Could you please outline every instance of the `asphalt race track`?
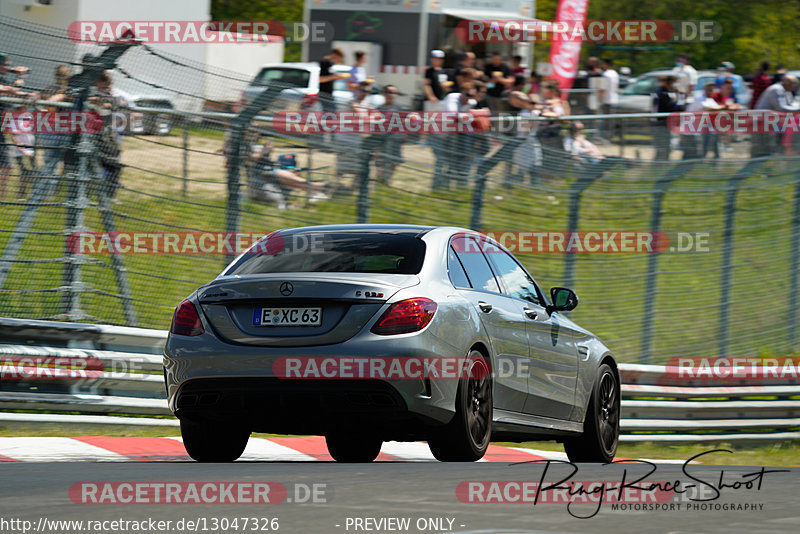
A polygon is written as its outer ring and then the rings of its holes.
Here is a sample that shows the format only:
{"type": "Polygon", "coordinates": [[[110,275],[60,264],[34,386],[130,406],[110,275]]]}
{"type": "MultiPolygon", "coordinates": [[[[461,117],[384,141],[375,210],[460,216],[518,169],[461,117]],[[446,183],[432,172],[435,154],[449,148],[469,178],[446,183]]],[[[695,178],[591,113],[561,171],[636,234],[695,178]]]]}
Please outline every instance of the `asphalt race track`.
{"type": "MultiPolygon", "coordinates": [[[[711,497],[722,473],[723,487],[718,499],[691,504],[707,509],[687,509],[689,499],[673,497],[674,510],[612,510],[612,503],[584,503],[567,508],[566,503],[469,503],[465,493],[456,491],[468,481],[555,481],[564,478],[572,467],[564,464],[491,462],[466,464],[447,464],[428,462],[378,462],[370,464],[338,464],[331,462],[272,462],[240,461],[234,464],[200,464],[188,461],[139,461],[131,462],[11,462],[0,464],[0,521],[14,519],[30,521],[34,532],[41,519],[99,521],[127,520],[184,521],[182,531],[217,532],[267,531],[270,519],[278,519],[278,531],[305,533],[369,532],[505,532],[578,533],[586,532],[721,533],[744,532],[757,533],[798,532],[797,489],[800,485],[800,468],[757,476],[762,467],[691,465],[686,469],[706,495],[693,495],[711,497]],[[199,485],[210,482],[278,483],[286,489],[285,498],[274,504],[143,504],[137,503],[81,504],[80,489],[87,483],[101,485],[115,482],[145,485],[157,482],[181,482],[199,485]],[[237,517],[261,521],[257,530],[211,528],[211,521],[237,517]],[[409,520],[409,528],[400,529],[389,518],[409,520]],[[185,521],[196,521],[190,529],[185,521]],[[594,516],[580,519],[572,516],[594,516]]],[[[624,464],[606,466],[581,464],[569,481],[620,481],[626,468],[628,482],[655,468],[646,481],[681,481],[683,485],[694,482],[682,470],[683,464],[624,464]]],[[[1,532],[18,532],[7,522],[1,532]]],[[[96,532],[122,532],[109,526],[96,532]]],[[[51,529],[44,532],[71,532],[51,529]]]]}

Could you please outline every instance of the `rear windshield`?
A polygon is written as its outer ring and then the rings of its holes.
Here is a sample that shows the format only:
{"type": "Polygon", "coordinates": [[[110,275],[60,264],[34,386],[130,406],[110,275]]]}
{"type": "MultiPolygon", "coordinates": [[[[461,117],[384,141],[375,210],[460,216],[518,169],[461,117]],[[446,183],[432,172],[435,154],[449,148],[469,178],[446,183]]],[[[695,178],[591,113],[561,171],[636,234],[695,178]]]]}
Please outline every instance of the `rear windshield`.
{"type": "Polygon", "coordinates": [[[308,232],[283,235],[274,233],[269,235],[265,242],[258,243],[222,274],[227,275],[237,275],[300,272],[337,272],[403,274],[418,274],[421,269],[425,252],[425,243],[416,237],[402,234],[357,232],[308,232]]]}
{"type": "Polygon", "coordinates": [[[253,82],[253,85],[264,86],[276,85],[282,89],[299,87],[304,88],[308,87],[310,71],[302,69],[278,68],[267,68],[261,70],[253,82]]]}

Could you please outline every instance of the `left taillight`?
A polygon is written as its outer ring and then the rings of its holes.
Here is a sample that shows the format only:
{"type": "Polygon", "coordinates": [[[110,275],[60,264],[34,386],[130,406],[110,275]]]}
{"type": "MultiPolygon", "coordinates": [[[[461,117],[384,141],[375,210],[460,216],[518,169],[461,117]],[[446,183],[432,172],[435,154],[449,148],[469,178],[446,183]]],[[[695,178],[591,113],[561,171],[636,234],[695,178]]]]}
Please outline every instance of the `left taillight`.
{"type": "Polygon", "coordinates": [[[315,105],[317,101],[317,93],[312,93],[310,94],[305,94],[302,99],[300,105],[300,109],[309,109],[315,105]]]}
{"type": "Polygon", "coordinates": [[[188,300],[183,300],[175,310],[170,329],[171,334],[190,336],[196,336],[204,333],[204,329],[200,320],[199,315],[194,305],[188,300]]]}
{"type": "Polygon", "coordinates": [[[383,314],[371,329],[372,333],[380,335],[389,335],[409,333],[421,330],[431,322],[437,309],[437,303],[427,298],[410,298],[392,304],[383,314]]]}

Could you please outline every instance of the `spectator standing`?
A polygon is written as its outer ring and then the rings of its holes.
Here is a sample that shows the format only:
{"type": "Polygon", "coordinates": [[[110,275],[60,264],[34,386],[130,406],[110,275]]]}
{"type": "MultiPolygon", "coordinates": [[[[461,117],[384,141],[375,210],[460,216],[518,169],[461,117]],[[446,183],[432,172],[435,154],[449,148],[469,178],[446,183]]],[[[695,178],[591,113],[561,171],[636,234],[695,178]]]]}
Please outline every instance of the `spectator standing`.
{"type": "Polygon", "coordinates": [[[696,69],[689,63],[689,56],[686,54],[679,54],[676,60],[676,65],[673,70],[673,74],[676,78],[675,86],[677,91],[687,97],[687,103],[691,101],[696,87],[698,78],[696,69]]]}
{"type": "MultiPolygon", "coordinates": [[[[726,104],[721,104],[713,97],[717,91],[715,82],[709,80],[703,88],[703,93],[697,96],[689,106],[687,111],[696,112],[708,112],[721,111],[726,109],[726,104]]],[[[712,129],[699,133],[701,142],[698,155],[701,159],[705,159],[709,151],[712,151],[715,159],[719,159],[720,155],[719,140],[719,135],[712,129]]],[[[689,159],[685,151],[684,153],[684,159],[689,159]]],[[[697,136],[692,136],[696,140],[697,136]]]]}
{"type": "Polygon", "coordinates": [[[452,72],[451,80],[453,83],[453,90],[456,92],[460,91],[461,83],[474,81],[476,71],[475,68],[475,61],[476,57],[474,52],[467,51],[461,53],[460,60],[452,72]]]}
{"type": "Polygon", "coordinates": [[[563,164],[564,142],[561,130],[561,123],[557,118],[570,115],[570,107],[568,102],[562,98],[558,81],[551,78],[544,83],[542,93],[543,105],[541,115],[552,119],[540,127],[538,133],[542,148],[542,161],[543,173],[554,174],[553,170],[559,165],[563,164]]]}
{"type": "MultiPolygon", "coordinates": [[[[448,76],[442,67],[444,62],[445,54],[442,50],[435,49],[430,52],[430,65],[424,72],[424,87],[426,98],[424,105],[424,112],[432,112],[443,111],[443,101],[446,95],[448,76]]],[[[432,187],[434,191],[440,190],[446,182],[443,174],[448,158],[446,141],[441,134],[433,134],[426,137],[434,154],[434,172],[432,187]]]]}
{"type": "Polygon", "coordinates": [[[363,51],[358,51],[354,52],[355,63],[350,72],[350,76],[348,80],[348,88],[355,94],[361,82],[367,81],[367,74],[364,65],[367,60],[367,54],[363,51]]]}
{"type": "Polygon", "coordinates": [[[772,78],[772,84],[779,83],[784,75],[785,75],[787,71],[786,67],[782,64],[778,64],[776,67],[776,71],[772,78]]]}
{"type": "Polygon", "coordinates": [[[734,79],[734,89],[737,94],[742,90],[741,83],[741,78],[734,75],[735,65],[729,61],[723,61],[717,69],[717,77],[715,81],[718,88],[721,88],[724,82],[728,78],[734,79]]]}
{"type": "MultiPolygon", "coordinates": [[[[472,152],[472,147],[475,137],[469,133],[450,132],[437,134],[444,139],[445,152],[448,156],[447,161],[447,168],[437,187],[448,188],[451,177],[455,178],[458,185],[463,186],[467,184],[470,168],[470,160],[469,156],[472,152]]],[[[462,113],[469,112],[477,103],[477,93],[472,83],[463,83],[460,93],[452,93],[446,96],[443,102],[443,111],[450,113],[462,113]]]]}
{"type": "MultiPolygon", "coordinates": [[[[755,109],[779,112],[796,112],[800,107],[796,104],[793,92],[798,86],[798,79],[792,75],[784,74],[779,83],[774,83],[763,92],[758,101],[755,109]]],[[[754,134],[751,156],[757,157],[775,153],[780,145],[782,133],[765,133],[761,134],[754,134]]]]}
{"type": "Polygon", "coordinates": [[[489,79],[487,95],[493,115],[506,110],[503,100],[504,93],[514,82],[514,78],[511,74],[511,69],[503,61],[503,56],[498,52],[494,52],[491,56],[490,60],[484,67],[484,72],[489,79]]]}
{"type": "MultiPolygon", "coordinates": [[[[56,182],[56,173],[58,165],[64,160],[64,148],[69,142],[71,136],[67,134],[47,133],[40,133],[38,137],[38,144],[44,147],[44,160],[41,175],[50,181],[48,189],[52,189],[56,182]]],[[[43,102],[46,106],[48,102],[60,102],[71,103],[74,99],[74,92],[69,88],[70,72],[69,66],[63,64],[57,66],[54,72],[54,83],[43,90],[43,102]]],[[[54,112],[64,108],[51,107],[47,110],[54,112]]]]}
{"type": "Polygon", "coordinates": [[[332,67],[337,64],[341,64],[344,57],[342,50],[338,48],[333,48],[329,54],[319,61],[320,68],[319,89],[319,98],[323,111],[336,111],[336,105],[333,97],[334,85],[334,81],[352,76],[347,73],[336,73],[332,72],[332,67]]]}
{"type": "MultiPolygon", "coordinates": [[[[14,123],[11,134],[12,146],[10,147],[11,151],[11,159],[15,162],[19,172],[18,199],[23,200],[25,199],[28,187],[33,181],[37,171],[37,166],[34,147],[35,143],[35,137],[32,132],[32,124],[20,124],[23,120],[18,118],[14,123]]],[[[27,106],[23,105],[16,109],[17,114],[22,114],[29,110],[27,106]]]]}
{"type": "Polygon", "coordinates": [[[601,113],[601,101],[600,94],[605,80],[602,77],[603,70],[600,65],[600,60],[596,57],[589,57],[586,64],[588,88],[590,91],[587,100],[587,108],[593,113],[601,113]]]}
{"type": "MultiPolygon", "coordinates": [[[[24,85],[24,78],[28,72],[27,67],[18,66],[14,67],[11,66],[10,59],[7,54],[0,52],[0,96],[10,97],[29,98],[35,99],[39,96],[32,93],[23,92],[20,88],[24,85]],[[12,81],[9,75],[11,74],[15,75],[16,79],[12,81]]],[[[3,133],[0,131],[0,198],[4,198],[7,183],[11,168],[11,163],[9,157],[9,146],[3,133]]],[[[9,108],[3,104],[0,103],[0,117],[9,108]]]]}
{"type": "Polygon", "coordinates": [[[95,137],[95,145],[96,153],[102,169],[102,186],[108,197],[112,199],[119,186],[119,180],[121,168],[122,133],[114,121],[116,113],[120,107],[130,104],[126,98],[111,85],[113,81],[109,72],[104,72],[95,80],[93,90],[88,100],[90,104],[103,118],[103,127],[95,137]]]}
{"type": "MultiPolygon", "coordinates": [[[[603,84],[600,93],[600,113],[606,115],[615,113],[619,100],[619,75],[612,67],[612,59],[604,58],[601,63],[603,84]]],[[[599,137],[605,141],[610,139],[613,134],[613,121],[609,119],[599,121],[598,130],[599,137]]]]}
{"type": "MultiPolygon", "coordinates": [[[[675,80],[675,76],[670,75],[659,77],[659,87],[653,98],[653,111],[657,113],[669,113],[682,110],[679,104],[677,91],[674,86],[675,80]]],[[[669,160],[671,149],[671,138],[667,123],[666,117],[660,117],[655,119],[654,130],[655,160],[669,160]]]]}
{"type": "MultiPolygon", "coordinates": [[[[517,181],[524,181],[528,176],[530,185],[536,185],[540,182],[539,171],[542,164],[542,148],[538,136],[538,122],[529,119],[542,115],[541,101],[537,94],[527,94],[520,92],[512,92],[509,96],[509,102],[512,107],[519,109],[516,136],[524,139],[520,145],[516,148],[513,157],[513,161],[518,170],[517,181]]],[[[510,181],[506,181],[506,185],[511,185],[510,181]]]]}
{"type": "Polygon", "coordinates": [[[442,108],[442,102],[447,92],[445,88],[447,87],[448,76],[446,72],[442,67],[444,63],[445,53],[441,50],[432,50],[430,56],[430,64],[425,71],[424,76],[424,85],[426,100],[424,107],[425,111],[440,111],[442,108]]]}
{"type": "MultiPolygon", "coordinates": [[[[376,180],[380,183],[385,184],[389,184],[397,166],[403,162],[402,151],[403,135],[397,134],[374,134],[380,136],[380,143],[377,143],[376,150],[377,152],[375,160],[376,174],[376,180]]],[[[385,85],[382,92],[385,101],[376,110],[383,112],[392,112],[401,111],[404,109],[395,101],[399,90],[393,85],[385,85]]]]}
{"type": "Polygon", "coordinates": [[[529,85],[527,93],[529,95],[537,95],[537,98],[540,94],[541,88],[541,78],[536,71],[532,71],[529,80],[530,85],[529,85]]]}
{"type": "Polygon", "coordinates": [[[761,95],[772,83],[774,83],[768,73],[770,69],[770,64],[766,61],[761,63],[759,71],[754,75],[751,81],[752,95],[751,104],[750,108],[755,109],[758,101],[761,95]]]}
{"type": "MultiPolygon", "coordinates": [[[[344,149],[338,153],[337,162],[337,170],[339,174],[357,174],[361,171],[362,156],[360,148],[363,135],[355,133],[338,133],[337,138],[344,149]]],[[[367,99],[368,96],[372,94],[372,85],[369,81],[364,81],[359,84],[355,97],[350,103],[350,111],[364,115],[368,114],[373,108],[367,99]]]]}
{"type": "Polygon", "coordinates": [[[524,77],[526,73],[526,68],[522,64],[522,56],[518,55],[514,55],[511,60],[511,75],[515,76],[519,75],[524,77]]]}

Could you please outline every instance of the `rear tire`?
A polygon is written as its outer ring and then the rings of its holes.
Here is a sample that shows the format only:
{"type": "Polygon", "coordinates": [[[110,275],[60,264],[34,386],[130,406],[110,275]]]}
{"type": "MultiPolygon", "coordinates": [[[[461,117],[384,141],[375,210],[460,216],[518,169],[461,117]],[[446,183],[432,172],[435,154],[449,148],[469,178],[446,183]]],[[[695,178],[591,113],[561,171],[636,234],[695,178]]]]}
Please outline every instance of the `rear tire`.
{"type": "Polygon", "coordinates": [[[616,453],[619,437],[620,413],[620,385],[616,374],[607,363],[599,366],[597,378],[594,384],[584,423],[584,433],[580,437],[567,439],[563,444],[568,457],[571,462],[582,462],[607,463],[612,461],[616,453]]]}
{"type": "Polygon", "coordinates": [[[345,463],[368,463],[374,461],[380,452],[383,441],[373,436],[334,433],[326,436],[326,442],[329,454],[333,457],[335,461],[345,463]]]}
{"type": "Polygon", "coordinates": [[[250,435],[250,431],[240,426],[206,422],[193,422],[181,419],[180,424],[184,447],[191,458],[199,462],[233,462],[241,456],[245,449],[250,435]]]}
{"type": "Polygon", "coordinates": [[[456,412],[452,421],[428,440],[429,448],[436,459],[443,462],[474,462],[483,457],[491,440],[493,409],[492,384],[489,365],[485,357],[478,351],[471,351],[468,357],[467,375],[459,380],[455,404],[456,412]]]}

